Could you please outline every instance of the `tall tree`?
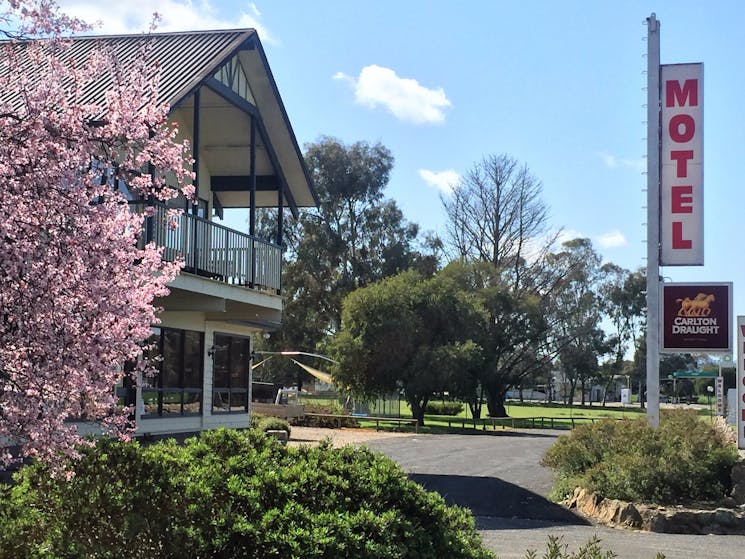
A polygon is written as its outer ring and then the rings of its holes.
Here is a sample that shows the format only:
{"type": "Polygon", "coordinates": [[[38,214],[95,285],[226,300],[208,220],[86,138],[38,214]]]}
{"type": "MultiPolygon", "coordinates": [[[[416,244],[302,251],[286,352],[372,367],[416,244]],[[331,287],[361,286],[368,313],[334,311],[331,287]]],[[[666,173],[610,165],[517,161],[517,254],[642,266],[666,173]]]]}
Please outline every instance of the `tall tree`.
{"type": "Polygon", "coordinates": [[[614,377],[622,375],[624,371],[624,358],[630,347],[635,348],[638,335],[646,310],[646,301],[645,296],[646,282],[644,274],[641,270],[630,272],[612,263],[606,263],[600,269],[601,279],[599,290],[601,308],[604,314],[608,318],[613,330],[609,338],[610,348],[612,355],[611,361],[606,369],[606,392],[614,377]]]}
{"type": "MultiPolygon", "coordinates": [[[[84,23],[63,16],[52,1],[3,2],[0,25],[20,24],[1,32],[16,39],[3,43],[0,68],[0,235],[3,257],[0,261],[0,442],[20,444],[24,455],[35,455],[51,460],[72,452],[79,436],[67,419],[80,418],[101,422],[115,434],[126,435],[128,410],[117,405],[113,387],[122,379],[124,362],[136,363],[133,374],[147,366],[138,356],[156,318],[153,299],[167,293],[166,285],[178,271],[178,264],[165,264],[154,245],[137,248],[143,218],[129,211],[126,199],[114,187],[125,183],[132,193],[166,199],[192,178],[186,167],[186,147],[175,141],[176,131],[167,122],[168,108],[156,105],[157,73],[145,50],[134,65],[122,68],[108,53],[94,49],[85,64],[75,64],[67,54],[68,43],[60,35],[85,28],[84,23]],[[104,102],[99,104],[83,103],[87,90],[101,86],[102,76],[112,77],[104,102]],[[41,35],[44,39],[16,41],[41,35]]],[[[0,451],[0,464],[12,460],[9,453],[0,451]]]]}
{"type": "MultiPolygon", "coordinates": [[[[290,221],[285,265],[283,271],[283,290],[286,302],[282,329],[267,342],[272,349],[317,349],[327,336],[339,330],[341,319],[341,302],[345,296],[358,288],[413,267],[431,275],[437,267],[436,256],[439,241],[435,238],[419,239],[418,226],[405,220],[401,211],[393,200],[385,198],[384,190],[388,183],[394,160],[389,150],[381,144],[362,142],[346,145],[334,138],[324,137],[317,142],[306,146],[306,162],[317,189],[320,203],[318,207],[303,211],[298,221],[290,221]]],[[[295,370],[283,369],[274,373],[276,378],[286,380],[298,374],[295,370]]]]}
{"type": "Polygon", "coordinates": [[[580,383],[582,403],[585,404],[585,387],[599,371],[598,357],[607,351],[603,332],[600,327],[601,317],[601,310],[598,297],[601,258],[594,249],[590,240],[580,238],[568,241],[563,244],[563,250],[553,256],[553,263],[555,267],[566,270],[560,289],[555,290],[552,299],[552,312],[556,319],[555,341],[558,347],[560,361],[563,374],[570,384],[569,402],[571,405],[577,383],[580,383]]]}
{"type": "Polygon", "coordinates": [[[476,300],[448,276],[442,275],[428,279],[414,271],[409,271],[354,291],[345,298],[343,308],[343,328],[335,337],[332,348],[339,363],[334,379],[361,398],[377,397],[401,387],[419,425],[424,423],[424,411],[431,395],[462,385],[457,378],[481,359],[481,349],[473,339],[483,324],[484,315],[476,300]]]}
{"type": "Polygon", "coordinates": [[[561,284],[564,272],[551,264],[551,250],[556,237],[548,234],[548,209],[541,198],[542,186],[539,180],[531,174],[527,167],[508,155],[488,155],[473,166],[450,196],[441,198],[447,217],[447,238],[449,251],[462,262],[475,264],[465,281],[480,294],[490,317],[483,346],[488,358],[479,379],[479,386],[485,396],[489,413],[494,416],[506,415],[504,400],[507,390],[535,372],[544,371],[554,352],[551,343],[551,315],[547,312],[552,292],[561,284]]]}

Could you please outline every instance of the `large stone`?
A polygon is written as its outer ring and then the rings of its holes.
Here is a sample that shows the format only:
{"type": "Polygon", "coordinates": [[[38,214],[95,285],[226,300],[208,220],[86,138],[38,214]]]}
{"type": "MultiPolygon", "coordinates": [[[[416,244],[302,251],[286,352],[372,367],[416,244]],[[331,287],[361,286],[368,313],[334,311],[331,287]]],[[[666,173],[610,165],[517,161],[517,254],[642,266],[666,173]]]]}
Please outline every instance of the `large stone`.
{"type": "Polygon", "coordinates": [[[729,496],[739,505],[745,504],[745,461],[739,461],[733,466],[731,474],[732,486],[732,490],[729,496]]]}
{"type": "Polygon", "coordinates": [[[592,520],[602,524],[640,529],[653,532],[683,534],[734,534],[745,535],[745,507],[736,509],[722,508],[711,510],[688,509],[681,507],[665,507],[650,505],[639,505],[613,499],[606,499],[578,487],[564,504],[570,508],[574,508],[592,520]]]}
{"type": "Polygon", "coordinates": [[[618,509],[614,519],[615,524],[636,528],[640,528],[642,524],[642,518],[637,508],[631,503],[627,503],[619,502],[623,504],[618,509]]]}

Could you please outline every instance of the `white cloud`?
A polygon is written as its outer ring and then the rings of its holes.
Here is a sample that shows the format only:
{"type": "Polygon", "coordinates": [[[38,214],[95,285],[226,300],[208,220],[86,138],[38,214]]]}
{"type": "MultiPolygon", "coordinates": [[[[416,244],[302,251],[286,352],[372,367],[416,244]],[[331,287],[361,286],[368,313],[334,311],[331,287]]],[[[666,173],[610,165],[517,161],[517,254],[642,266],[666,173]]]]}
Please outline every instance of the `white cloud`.
{"type": "Polygon", "coordinates": [[[442,88],[431,89],[423,86],[415,79],[398,77],[392,69],[374,65],[363,67],[357,79],[338,71],[332,78],[349,83],[354,89],[356,102],[368,108],[384,107],[398,119],[416,124],[435,123],[442,123],[445,119],[444,110],[450,107],[451,103],[442,88]]]}
{"type": "Polygon", "coordinates": [[[94,24],[97,22],[101,25],[94,32],[111,34],[140,33],[148,29],[153,13],[157,12],[161,17],[156,30],[160,32],[243,28],[255,28],[263,42],[277,44],[277,40],[260,21],[261,14],[254,3],[247,3],[247,10],[237,10],[228,14],[221,14],[210,0],[123,0],[116,2],[102,2],[98,0],[57,0],[64,12],[94,24]]]}
{"type": "Polygon", "coordinates": [[[628,242],[624,235],[619,230],[615,230],[598,236],[596,240],[600,247],[606,249],[623,247],[628,246],[628,242]]]}
{"type": "Polygon", "coordinates": [[[448,195],[452,193],[453,189],[457,186],[460,181],[460,176],[455,170],[447,170],[436,172],[425,169],[420,169],[419,172],[420,177],[430,186],[435,187],[443,193],[448,195]]]}
{"type": "Polygon", "coordinates": [[[640,172],[646,170],[646,160],[642,158],[638,159],[634,159],[620,158],[614,155],[604,151],[600,152],[595,153],[602,161],[604,165],[610,169],[623,168],[629,168],[640,172]]]}

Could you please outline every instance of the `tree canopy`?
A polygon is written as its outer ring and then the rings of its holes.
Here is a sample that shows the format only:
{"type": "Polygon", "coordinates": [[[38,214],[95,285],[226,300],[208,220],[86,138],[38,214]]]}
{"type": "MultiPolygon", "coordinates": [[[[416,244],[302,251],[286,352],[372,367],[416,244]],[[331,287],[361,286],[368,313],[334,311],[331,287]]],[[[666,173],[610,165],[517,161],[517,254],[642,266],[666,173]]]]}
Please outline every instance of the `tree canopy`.
{"type": "Polygon", "coordinates": [[[332,345],[334,356],[340,362],[334,378],[354,394],[369,398],[383,395],[397,389],[402,389],[415,417],[423,424],[425,406],[434,393],[442,392],[458,382],[454,380],[464,369],[473,368],[474,363],[480,365],[481,349],[474,340],[483,324],[484,314],[472,296],[459,288],[452,278],[443,275],[428,279],[414,271],[408,271],[355,291],[346,297],[343,304],[342,320],[344,327],[336,336],[332,345]]]}

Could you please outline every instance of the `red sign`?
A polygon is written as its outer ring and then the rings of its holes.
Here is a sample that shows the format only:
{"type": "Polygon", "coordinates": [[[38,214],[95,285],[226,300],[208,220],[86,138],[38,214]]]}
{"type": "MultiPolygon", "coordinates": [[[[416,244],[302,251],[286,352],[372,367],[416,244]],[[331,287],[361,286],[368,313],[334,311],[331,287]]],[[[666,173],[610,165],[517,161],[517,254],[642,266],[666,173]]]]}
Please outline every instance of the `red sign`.
{"type": "Polygon", "coordinates": [[[738,449],[745,449],[745,316],[737,316],[737,332],[738,346],[737,365],[736,369],[737,373],[737,391],[738,395],[737,402],[737,417],[738,449]]]}
{"type": "Polygon", "coordinates": [[[732,283],[702,283],[696,284],[664,283],[662,289],[661,352],[681,352],[712,351],[731,352],[731,313],[732,299],[731,295],[732,283]]]}
{"type": "Polygon", "coordinates": [[[661,172],[660,193],[660,265],[704,265],[703,240],[703,64],[661,65],[661,148],[660,155],[661,172]]]}

